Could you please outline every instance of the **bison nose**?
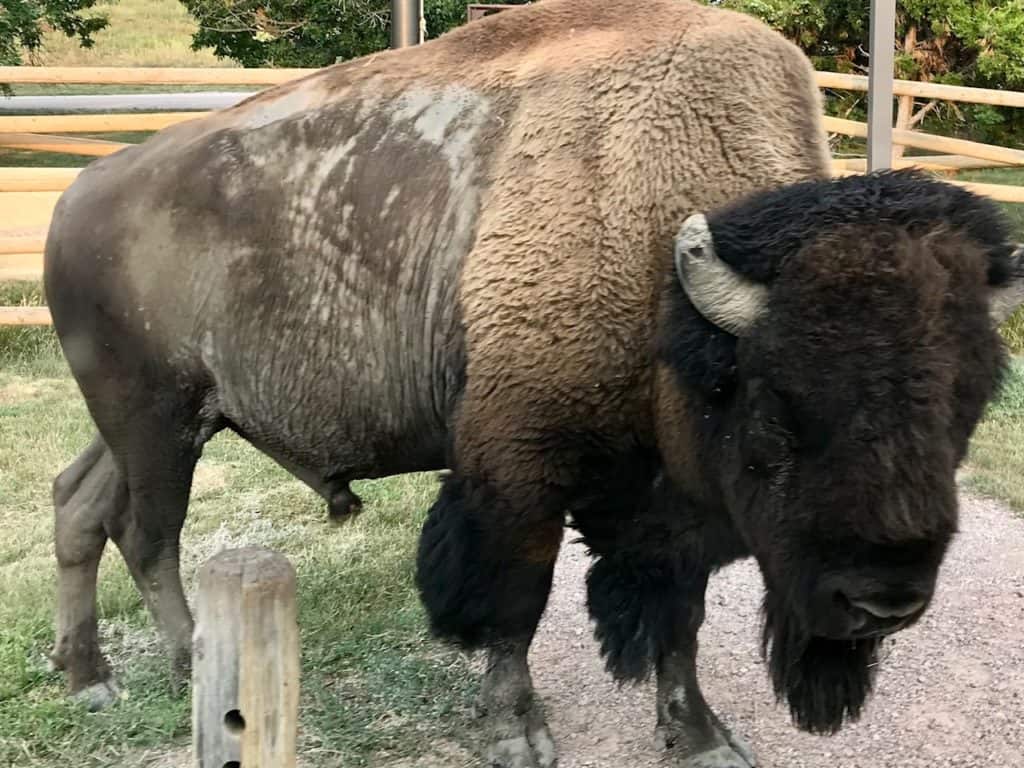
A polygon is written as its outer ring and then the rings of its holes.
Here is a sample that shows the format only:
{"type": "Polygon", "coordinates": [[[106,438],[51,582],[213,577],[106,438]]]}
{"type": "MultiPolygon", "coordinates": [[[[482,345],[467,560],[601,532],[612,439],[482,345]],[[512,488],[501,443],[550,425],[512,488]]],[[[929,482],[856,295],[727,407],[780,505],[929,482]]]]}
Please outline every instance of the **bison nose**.
{"type": "Polygon", "coordinates": [[[928,595],[916,590],[898,590],[868,594],[849,593],[839,589],[834,598],[837,604],[843,608],[848,620],[849,637],[858,637],[881,636],[896,632],[908,626],[921,615],[928,602],[928,595]]]}
{"type": "Polygon", "coordinates": [[[921,616],[929,601],[933,587],[932,582],[923,580],[919,583],[904,581],[898,585],[886,585],[875,578],[866,578],[860,574],[852,575],[836,575],[819,582],[812,604],[812,633],[836,639],[852,639],[887,635],[907,627],[921,616]]]}
{"type": "Polygon", "coordinates": [[[927,602],[926,598],[904,599],[894,602],[880,597],[878,598],[848,598],[851,605],[864,611],[874,617],[881,619],[905,618],[918,613],[924,608],[927,602]]]}

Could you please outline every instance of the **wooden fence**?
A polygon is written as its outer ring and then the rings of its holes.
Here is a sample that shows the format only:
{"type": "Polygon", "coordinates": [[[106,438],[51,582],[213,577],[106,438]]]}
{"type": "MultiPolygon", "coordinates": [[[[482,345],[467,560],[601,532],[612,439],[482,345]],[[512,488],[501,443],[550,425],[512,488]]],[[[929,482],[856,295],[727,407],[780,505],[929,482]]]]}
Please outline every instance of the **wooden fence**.
{"type": "MultiPolygon", "coordinates": [[[[79,173],[74,168],[0,168],[0,280],[35,280],[42,276],[42,248],[50,216],[59,196],[79,173]]],[[[117,152],[128,144],[74,135],[119,132],[149,132],[209,114],[201,111],[144,113],[0,116],[0,147],[97,157],[117,152]]],[[[43,84],[273,86],[313,74],[315,69],[52,67],[0,67],[0,83],[43,84]]],[[[917,167],[951,176],[961,170],[996,167],[1024,167],[1024,151],[912,130],[894,130],[894,143],[933,154],[901,158],[894,164],[898,167],[917,167]]],[[[1024,108],[1024,92],[971,88],[898,80],[894,81],[894,94],[948,101],[1024,108]]],[[[963,182],[950,177],[949,181],[1002,202],[1024,203],[1024,186],[963,182]]],[[[45,309],[0,307],[0,324],[47,325],[50,316],[45,309]]],[[[864,76],[817,72],[818,87],[867,92],[869,79],[864,76]]],[[[824,126],[829,133],[866,138],[867,123],[824,116],[824,126]]],[[[864,158],[835,158],[834,169],[836,176],[864,172],[866,165],[864,158]]]]}

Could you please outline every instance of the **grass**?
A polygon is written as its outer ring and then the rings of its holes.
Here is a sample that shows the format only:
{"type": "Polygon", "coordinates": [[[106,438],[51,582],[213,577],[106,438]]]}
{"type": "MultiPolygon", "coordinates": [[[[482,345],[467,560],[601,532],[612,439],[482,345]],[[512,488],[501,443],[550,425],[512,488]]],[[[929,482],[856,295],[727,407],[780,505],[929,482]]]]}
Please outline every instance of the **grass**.
{"type": "Polygon", "coordinates": [[[191,50],[191,37],[197,26],[184,7],[174,0],[99,0],[95,12],[105,14],[110,18],[108,27],[95,35],[95,45],[89,49],[82,48],[73,40],[56,31],[46,32],[42,52],[32,55],[31,64],[57,66],[196,66],[213,67],[238,66],[232,62],[219,59],[208,49],[197,51],[191,50]]]}
{"type": "Polygon", "coordinates": [[[1000,398],[989,407],[986,417],[979,426],[972,441],[965,481],[966,486],[975,492],[1005,501],[1016,510],[1024,512],[1024,359],[1018,357],[1013,360],[1000,398]]]}
{"type": "MultiPolygon", "coordinates": [[[[478,679],[466,658],[430,640],[413,581],[414,548],[424,513],[437,491],[433,476],[413,475],[356,484],[368,511],[342,527],[329,525],[322,500],[235,436],[220,435],[210,443],[197,472],[189,518],[183,536],[183,572],[187,587],[192,590],[197,566],[220,548],[253,544],[269,546],[288,555],[298,570],[302,653],[301,750],[305,766],[381,766],[402,757],[430,754],[433,743],[469,753],[474,747],[468,707],[478,679]]],[[[49,486],[53,477],[89,442],[92,425],[47,329],[0,340],[0,504],[3,535],[0,539],[0,765],[53,768],[71,763],[84,766],[125,766],[147,748],[173,754],[188,740],[190,701],[171,696],[156,635],[119,555],[111,544],[101,567],[100,614],[104,644],[131,696],[108,711],[92,715],[64,699],[61,676],[45,670],[44,655],[52,643],[54,571],[49,486]]]]}

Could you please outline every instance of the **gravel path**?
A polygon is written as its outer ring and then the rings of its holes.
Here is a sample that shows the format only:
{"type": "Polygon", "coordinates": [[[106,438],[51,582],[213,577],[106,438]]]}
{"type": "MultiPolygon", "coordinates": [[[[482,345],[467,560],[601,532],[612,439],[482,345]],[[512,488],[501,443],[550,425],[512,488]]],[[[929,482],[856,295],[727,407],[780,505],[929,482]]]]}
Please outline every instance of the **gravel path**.
{"type": "MultiPolygon", "coordinates": [[[[701,634],[700,674],[706,697],[725,721],[752,744],[763,768],[1024,768],[1024,521],[995,502],[963,498],[960,534],[944,563],[939,592],[929,613],[918,625],[897,635],[882,666],[875,693],[862,720],[831,739],[800,733],[790,724],[785,707],[776,705],[757,649],[761,578],[752,561],[735,564],[713,576],[708,592],[708,617],[701,634]]],[[[554,591],[530,655],[536,689],[545,700],[560,753],[559,768],[641,768],[663,765],[651,744],[654,724],[653,685],[618,689],[602,668],[584,604],[587,557],[581,545],[567,543],[558,562],[554,591]]]]}

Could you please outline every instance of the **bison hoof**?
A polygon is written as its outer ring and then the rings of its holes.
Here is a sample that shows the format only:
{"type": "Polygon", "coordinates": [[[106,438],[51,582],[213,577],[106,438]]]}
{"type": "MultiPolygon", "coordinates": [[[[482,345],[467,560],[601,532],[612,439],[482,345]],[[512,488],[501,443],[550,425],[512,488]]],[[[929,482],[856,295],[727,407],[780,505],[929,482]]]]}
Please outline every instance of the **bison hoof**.
{"type": "Polygon", "coordinates": [[[354,493],[350,490],[346,488],[331,495],[328,505],[328,512],[330,523],[339,524],[359,514],[362,510],[362,500],[354,493]]]}
{"type": "Polygon", "coordinates": [[[723,729],[718,733],[726,743],[697,753],[689,752],[682,754],[681,747],[671,729],[660,725],[655,731],[655,745],[659,750],[680,752],[675,764],[682,768],[756,768],[756,760],[750,747],[742,740],[723,729]]]}
{"type": "Polygon", "coordinates": [[[521,736],[503,739],[491,745],[488,751],[488,765],[494,768],[554,768],[557,764],[557,757],[554,742],[546,725],[541,725],[521,736]]]}
{"type": "Polygon", "coordinates": [[[120,690],[113,678],[106,681],[95,683],[71,695],[72,701],[85,705],[90,712],[98,712],[114,704],[121,696],[120,690]]]}
{"type": "Polygon", "coordinates": [[[754,768],[754,764],[749,762],[729,745],[723,746],[685,758],[680,764],[680,768],[754,768]]]}
{"type": "Polygon", "coordinates": [[[555,768],[557,764],[557,753],[554,740],[539,708],[532,705],[523,715],[500,711],[488,714],[486,704],[478,701],[475,707],[475,717],[489,720],[491,744],[487,750],[486,765],[490,768],[555,768]]]}

